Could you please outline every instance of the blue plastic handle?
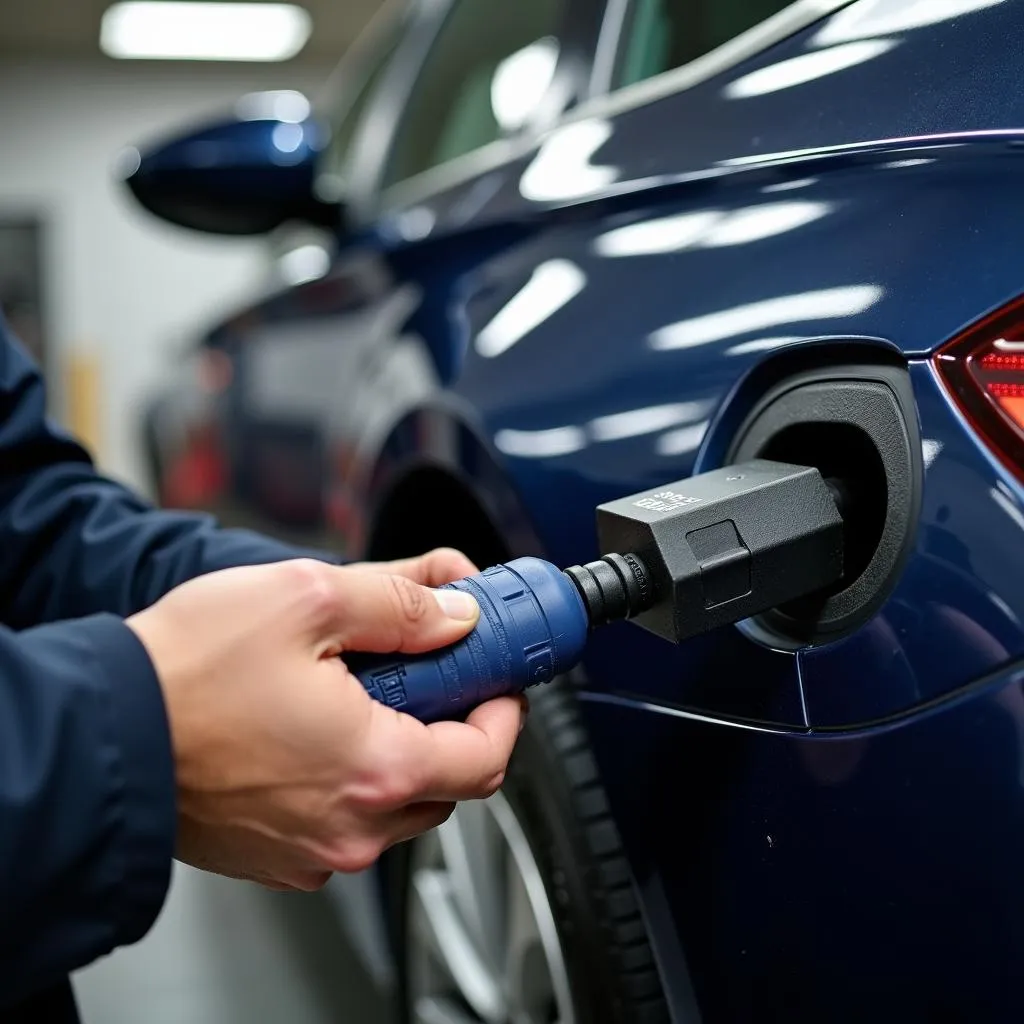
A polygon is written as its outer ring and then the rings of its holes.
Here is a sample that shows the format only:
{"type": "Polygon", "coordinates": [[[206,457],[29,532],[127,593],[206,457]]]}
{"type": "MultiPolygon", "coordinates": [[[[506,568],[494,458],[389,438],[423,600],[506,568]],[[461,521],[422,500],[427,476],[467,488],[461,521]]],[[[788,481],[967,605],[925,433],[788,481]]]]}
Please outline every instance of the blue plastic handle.
{"type": "Polygon", "coordinates": [[[582,656],[588,633],[588,619],[584,604],[573,583],[552,563],[526,556],[450,584],[446,587],[471,593],[482,608],[478,625],[463,640],[446,648],[420,655],[345,655],[344,661],[375,699],[426,722],[464,718],[474,707],[497,696],[520,693],[529,686],[547,682],[573,668],[582,656]]]}

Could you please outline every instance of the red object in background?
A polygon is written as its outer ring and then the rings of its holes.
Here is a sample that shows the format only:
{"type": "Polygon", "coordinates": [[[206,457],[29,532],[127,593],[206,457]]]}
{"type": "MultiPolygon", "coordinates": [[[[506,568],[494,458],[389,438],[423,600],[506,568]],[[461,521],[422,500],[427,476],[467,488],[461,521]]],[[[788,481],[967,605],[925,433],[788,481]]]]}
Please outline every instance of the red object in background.
{"type": "Polygon", "coordinates": [[[224,492],[227,477],[225,461],[218,445],[214,428],[207,427],[195,430],[183,451],[170,466],[164,478],[160,502],[167,507],[188,508],[206,508],[214,504],[224,492]]]}
{"type": "Polygon", "coordinates": [[[1018,300],[969,329],[940,350],[935,356],[934,365],[957,404],[971,425],[995,453],[1020,480],[1024,483],[1024,298],[1018,300]]]}

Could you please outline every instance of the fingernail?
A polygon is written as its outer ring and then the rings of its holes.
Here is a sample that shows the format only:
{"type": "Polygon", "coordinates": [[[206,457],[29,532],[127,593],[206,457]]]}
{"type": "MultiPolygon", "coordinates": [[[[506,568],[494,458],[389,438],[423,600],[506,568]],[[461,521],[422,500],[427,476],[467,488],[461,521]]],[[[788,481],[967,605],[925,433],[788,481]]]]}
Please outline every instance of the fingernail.
{"type": "Polygon", "coordinates": [[[520,713],[519,732],[522,732],[528,720],[529,708],[529,704],[525,697],[521,700],[520,709],[520,713]]]}
{"type": "Polygon", "coordinates": [[[478,606],[476,600],[470,595],[458,590],[441,589],[433,591],[442,610],[448,617],[456,620],[465,621],[475,619],[478,614],[478,606]]]}

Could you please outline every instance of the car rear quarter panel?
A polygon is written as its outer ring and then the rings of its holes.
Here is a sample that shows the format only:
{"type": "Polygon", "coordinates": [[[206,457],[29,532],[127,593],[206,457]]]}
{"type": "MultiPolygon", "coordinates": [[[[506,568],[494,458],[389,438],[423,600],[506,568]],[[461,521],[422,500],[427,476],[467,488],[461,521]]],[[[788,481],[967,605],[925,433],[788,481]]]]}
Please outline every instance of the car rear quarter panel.
{"type": "Polygon", "coordinates": [[[603,501],[714,466],[757,391],[745,385],[778,358],[813,365],[829,346],[847,345],[862,358],[909,358],[928,461],[923,513],[912,560],[882,615],[854,639],[796,658],[762,648],[731,630],[674,651],[627,625],[596,635],[587,665],[594,689],[722,715],[801,727],[811,723],[853,724],[932,700],[1024,651],[1024,547],[1020,546],[1021,489],[986,456],[949,404],[925,360],[928,353],[978,317],[1024,291],[1017,241],[1023,217],[1024,95],[991,84],[1010,82],[1015,49],[1002,44],[1024,32],[1024,7],[1001,3],[955,20],[902,31],[887,50],[853,67],[761,97],[758,133],[740,101],[728,98],[730,83],[804,52],[829,23],[789,40],[754,62],[675,97],[610,117],[608,141],[590,157],[594,166],[626,167],[615,189],[539,215],[533,235],[502,249],[460,276],[449,292],[463,362],[449,393],[465,406],[525,505],[544,550],[562,565],[597,556],[593,507],[603,501]],[[847,687],[841,682],[844,663],[878,682],[847,687]],[[986,52],[990,78],[972,72],[977,52],[986,52]],[[900,138],[909,130],[939,133],[942,138],[900,138]],[[668,166],[694,168],[672,180],[668,166]],[[786,150],[802,151],[781,161],[768,155],[786,150]],[[955,532],[961,554],[943,542],[955,532]]]}
{"type": "MultiPolygon", "coordinates": [[[[730,79],[804,52],[807,38],[791,40],[736,72],[673,98],[607,118],[606,140],[583,163],[616,170],[603,195],[578,196],[569,209],[540,211],[535,232],[462,273],[450,292],[464,358],[448,395],[517,496],[545,553],[563,565],[595,556],[594,505],[717,464],[771,364],[813,364],[836,344],[855,356],[906,360],[916,396],[926,469],[920,522],[906,571],[878,617],[848,640],[795,656],[766,650],[729,629],[675,651],[629,626],[609,628],[593,638],[582,699],[675,1009],[683,1020],[695,993],[703,1020],[1007,1020],[1020,1018],[1021,889],[1012,881],[1024,842],[1021,814],[1021,658],[1024,654],[1024,494],[1015,479],[983,450],[940,386],[926,356],[969,323],[1024,291],[1017,241],[1024,212],[1020,191],[1024,113],[1009,41],[1022,38],[1024,8],[1005,2],[955,21],[901,32],[895,44],[854,68],[744,103],[723,98],[730,79]],[[512,342],[494,343],[493,322],[501,309],[554,264],[536,301],[550,313],[512,342]]],[[[527,161],[495,191],[494,221],[512,216],[527,161]]]]}
{"type": "MultiPolygon", "coordinates": [[[[867,37],[888,42],[858,64],[756,97],[730,98],[730,83],[808,52],[839,15],[734,70],[680,94],[616,113],[581,115],[577,124],[597,124],[553,141],[579,163],[559,184],[537,185],[538,153],[424,201],[412,220],[435,227],[412,245],[402,242],[404,212],[384,221],[391,268],[432,297],[409,325],[438,361],[444,391],[402,414],[372,463],[367,491],[351,500],[367,516],[403,468],[424,463],[445,466],[480,496],[514,548],[538,551],[565,565],[595,556],[594,505],[716,464],[773,367],[814,364],[837,345],[849,356],[907,361],[917,399],[926,468],[921,520],[906,573],[873,624],[845,642],[796,656],[769,650],[731,629],[676,650],[626,624],[595,635],[581,697],[677,1019],[715,1021],[1008,1020],[1021,1016],[1013,966],[1024,947],[1020,888],[1011,882],[1024,840],[1020,811],[1021,657],[1024,653],[1024,514],[1021,489],[980,447],[937,384],[926,355],[969,323],[1024,290],[1017,248],[1022,218],[1024,99],[1017,85],[1016,44],[1024,29],[1023,6],[1004,2],[956,19],[867,37]],[[517,316],[497,331],[501,311],[522,293],[517,316]]],[[[862,11],[925,10],[929,5],[860,3],[862,11]]]]}
{"type": "Polygon", "coordinates": [[[1024,1005],[1018,965],[1024,949],[1024,894],[1016,871],[1024,845],[1024,814],[1020,797],[1024,748],[1024,669],[1019,665],[923,716],[845,734],[794,735],[735,728],[600,696],[584,698],[609,795],[638,883],[677,1021],[732,1022],[983,1022],[990,1024],[1022,1019],[1024,1005]]]}

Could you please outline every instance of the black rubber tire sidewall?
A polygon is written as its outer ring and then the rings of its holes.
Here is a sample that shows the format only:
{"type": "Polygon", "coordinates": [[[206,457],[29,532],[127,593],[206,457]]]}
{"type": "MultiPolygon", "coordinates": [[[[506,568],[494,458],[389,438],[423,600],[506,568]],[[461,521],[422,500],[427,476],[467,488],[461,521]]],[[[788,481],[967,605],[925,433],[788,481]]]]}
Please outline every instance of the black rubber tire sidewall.
{"type": "MultiPolygon", "coordinates": [[[[559,933],[571,987],[577,1024],[661,1024],[669,1019],[628,869],[570,686],[560,680],[531,694],[531,713],[508,770],[502,791],[522,827],[541,872],[559,933]]],[[[399,950],[403,979],[400,1001],[409,1018],[404,979],[407,952],[404,919],[407,904],[410,857],[405,857],[399,950]]]]}

